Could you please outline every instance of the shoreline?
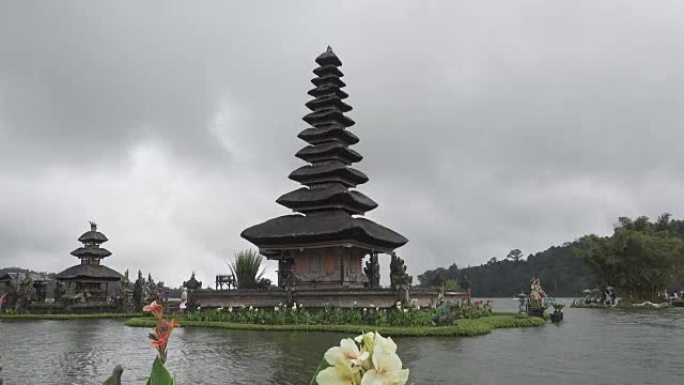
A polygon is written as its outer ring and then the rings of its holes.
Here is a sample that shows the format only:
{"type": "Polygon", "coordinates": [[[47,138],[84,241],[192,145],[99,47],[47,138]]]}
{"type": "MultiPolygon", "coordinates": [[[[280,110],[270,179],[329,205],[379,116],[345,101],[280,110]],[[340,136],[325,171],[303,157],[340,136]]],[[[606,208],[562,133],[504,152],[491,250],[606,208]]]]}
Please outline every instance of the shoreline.
{"type": "Polygon", "coordinates": [[[658,303],[652,303],[648,301],[644,301],[643,303],[637,303],[637,304],[627,301],[621,301],[614,305],[606,305],[598,303],[590,303],[586,304],[580,303],[572,303],[569,308],[584,309],[596,309],[619,310],[661,310],[676,307],[671,304],[666,302],[658,303]]]}
{"type": "Polygon", "coordinates": [[[119,319],[126,318],[130,319],[145,316],[141,313],[82,313],[84,314],[76,313],[57,313],[55,314],[0,314],[0,320],[58,320],[62,321],[75,320],[102,319],[119,319]]]}

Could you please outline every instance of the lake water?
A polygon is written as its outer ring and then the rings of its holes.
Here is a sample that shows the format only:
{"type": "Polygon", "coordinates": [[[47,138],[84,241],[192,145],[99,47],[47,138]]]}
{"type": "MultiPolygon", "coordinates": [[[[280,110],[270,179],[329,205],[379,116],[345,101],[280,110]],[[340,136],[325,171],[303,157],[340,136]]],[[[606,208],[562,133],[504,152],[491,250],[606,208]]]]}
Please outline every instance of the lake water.
{"type": "MultiPolygon", "coordinates": [[[[549,324],[542,328],[496,330],[490,335],[466,338],[397,338],[399,356],[411,371],[410,384],[522,384],[621,384],[680,384],[684,375],[684,309],[630,312],[566,308],[564,322],[560,325],[549,324]]],[[[98,320],[94,321],[0,321],[0,347],[5,385],[38,385],[101,384],[117,363],[125,365],[123,384],[144,384],[155,353],[146,339],[147,329],[125,327],[120,320],[98,320]]],[[[331,333],[265,332],[189,328],[176,330],[172,338],[167,365],[180,385],[196,384],[307,385],[325,350],[347,335],[331,333]]],[[[495,308],[502,310],[515,310],[514,300],[499,299],[495,308]]]]}

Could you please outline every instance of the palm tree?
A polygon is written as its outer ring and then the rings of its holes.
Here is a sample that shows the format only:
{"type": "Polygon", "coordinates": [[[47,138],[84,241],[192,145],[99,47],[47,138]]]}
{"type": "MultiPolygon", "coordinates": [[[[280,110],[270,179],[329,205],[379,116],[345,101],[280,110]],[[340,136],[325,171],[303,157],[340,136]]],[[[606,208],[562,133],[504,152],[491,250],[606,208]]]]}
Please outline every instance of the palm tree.
{"type": "Polygon", "coordinates": [[[259,287],[259,282],[262,278],[266,270],[261,266],[264,258],[253,249],[246,249],[235,254],[233,261],[229,263],[230,270],[237,280],[238,289],[254,289],[259,287]]]}

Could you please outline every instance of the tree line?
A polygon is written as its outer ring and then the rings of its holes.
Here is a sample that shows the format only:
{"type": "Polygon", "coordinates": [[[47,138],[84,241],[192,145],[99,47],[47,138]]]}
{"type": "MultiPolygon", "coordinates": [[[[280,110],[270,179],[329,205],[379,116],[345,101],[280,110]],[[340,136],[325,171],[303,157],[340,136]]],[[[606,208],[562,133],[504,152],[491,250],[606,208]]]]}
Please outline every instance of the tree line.
{"type": "Polygon", "coordinates": [[[684,285],[684,220],[674,220],[666,212],[653,221],[644,215],[633,219],[626,217],[619,218],[612,235],[603,237],[591,234],[559,246],[553,246],[544,251],[528,255],[527,259],[519,249],[512,249],[502,260],[495,257],[480,266],[460,268],[453,264],[447,268],[428,270],[418,276],[420,287],[441,287],[452,290],[470,288],[472,296],[489,297],[510,297],[522,291],[529,292],[529,281],[532,276],[539,276],[546,292],[553,296],[579,296],[584,289],[615,287],[624,298],[656,300],[659,294],[668,289],[681,289],[684,285]]]}
{"type": "Polygon", "coordinates": [[[585,259],[595,272],[596,283],[601,286],[610,286],[618,288],[622,297],[634,300],[646,300],[657,301],[665,290],[680,290],[684,285],[684,220],[672,220],[670,213],[661,214],[655,221],[651,221],[645,215],[634,219],[626,217],[620,217],[611,236],[603,237],[588,235],[579,240],[585,259]]]}

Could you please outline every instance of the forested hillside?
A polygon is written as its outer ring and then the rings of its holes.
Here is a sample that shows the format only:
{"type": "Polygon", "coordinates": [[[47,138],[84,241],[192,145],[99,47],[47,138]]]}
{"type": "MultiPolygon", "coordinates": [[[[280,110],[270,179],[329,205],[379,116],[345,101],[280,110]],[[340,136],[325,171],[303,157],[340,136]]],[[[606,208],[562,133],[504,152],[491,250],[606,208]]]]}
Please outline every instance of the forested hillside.
{"type": "Polygon", "coordinates": [[[460,269],[454,264],[448,268],[429,270],[418,276],[420,286],[452,289],[470,287],[474,296],[483,297],[511,297],[523,290],[528,291],[530,278],[538,275],[546,292],[553,296],[579,296],[584,289],[609,286],[615,287],[631,298],[648,299],[657,299],[658,293],[666,289],[680,290],[684,284],[684,220],[674,220],[666,212],[653,221],[644,216],[633,219],[626,217],[618,218],[613,235],[607,236],[587,235],[575,241],[528,256],[525,260],[521,251],[514,248],[504,259],[491,258],[486,264],[460,269]]]}
{"type": "Polygon", "coordinates": [[[519,249],[512,250],[507,257],[501,260],[493,258],[483,265],[459,269],[455,264],[447,268],[440,268],[428,271],[418,276],[421,286],[432,287],[445,285],[450,286],[467,287],[469,281],[473,296],[484,297],[512,297],[522,290],[529,291],[529,279],[536,274],[541,278],[544,289],[552,296],[576,296],[583,290],[591,286],[593,281],[593,275],[588,265],[579,254],[578,244],[574,242],[558,246],[554,246],[544,251],[528,256],[525,261],[519,249]]]}

